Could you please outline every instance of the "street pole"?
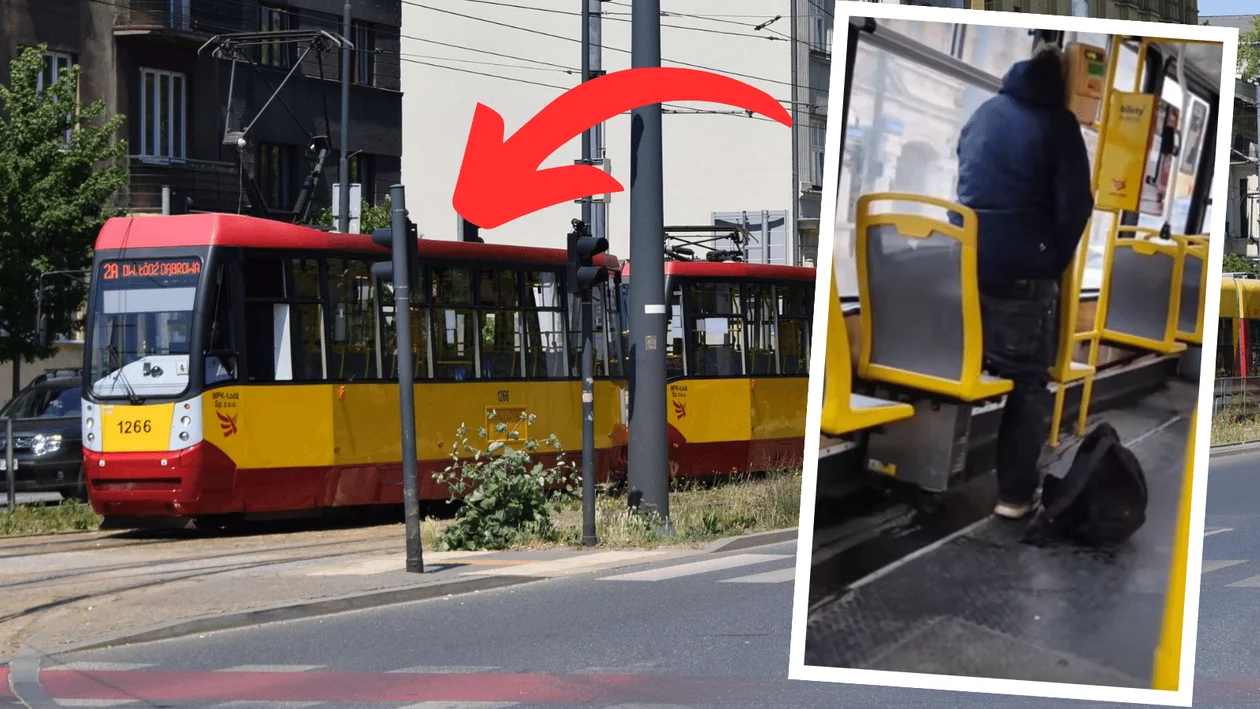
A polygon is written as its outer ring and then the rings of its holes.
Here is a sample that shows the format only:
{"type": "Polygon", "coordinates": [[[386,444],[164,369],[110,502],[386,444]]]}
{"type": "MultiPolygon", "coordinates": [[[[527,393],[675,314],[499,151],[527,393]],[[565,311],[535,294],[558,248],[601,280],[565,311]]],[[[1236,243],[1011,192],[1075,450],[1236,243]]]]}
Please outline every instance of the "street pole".
{"type": "MultiPolygon", "coordinates": [[[[596,546],[595,512],[593,396],[594,357],[592,340],[593,324],[593,308],[592,295],[588,290],[576,295],[580,296],[582,350],[581,354],[582,408],[582,479],[583,501],[583,536],[582,541],[585,546],[596,546]]],[[[585,83],[591,79],[591,4],[601,0],[582,0],[582,37],[581,82],[585,83]]],[[[590,166],[592,156],[593,130],[589,129],[582,134],[582,163],[590,166]]],[[[581,220],[588,229],[592,222],[592,197],[585,197],[581,203],[581,220]]]]}
{"type": "Polygon", "coordinates": [[[411,273],[408,250],[411,246],[407,238],[408,223],[403,186],[395,184],[390,189],[394,310],[396,331],[401,421],[403,489],[406,536],[406,572],[423,573],[419,511],[416,447],[414,384],[410,308],[411,273]]]}
{"type": "MultiPolygon", "coordinates": [[[[339,181],[339,207],[338,232],[349,233],[350,209],[350,199],[348,159],[348,149],[349,95],[351,63],[351,51],[343,41],[341,49],[342,56],[341,79],[341,99],[339,181]]],[[[349,41],[351,34],[351,9],[350,0],[345,0],[343,8],[343,39],[349,41]]]]}
{"type": "Polygon", "coordinates": [[[12,513],[16,511],[16,489],[13,450],[13,425],[12,416],[5,417],[5,427],[6,431],[5,446],[6,479],[7,483],[7,503],[9,512],[12,513]]]}
{"type": "MultiPolygon", "coordinates": [[[[657,103],[633,109],[631,131],[631,180],[630,261],[635,266],[630,288],[630,312],[631,350],[634,369],[630,378],[628,473],[631,505],[659,514],[668,527],[669,521],[669,482],[664,342],[667,312],[664,278],[663,160],[661,104],[657,103]]],[[[660,67],[660,0],[636,0],[632,6],[632,68],[660,67]]]]}

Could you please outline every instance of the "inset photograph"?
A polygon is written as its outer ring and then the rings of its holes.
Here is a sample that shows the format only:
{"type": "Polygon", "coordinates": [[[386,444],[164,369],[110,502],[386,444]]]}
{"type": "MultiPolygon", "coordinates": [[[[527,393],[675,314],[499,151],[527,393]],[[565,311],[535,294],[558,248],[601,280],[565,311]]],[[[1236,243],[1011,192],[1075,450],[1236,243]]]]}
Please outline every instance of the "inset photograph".
{"type": "Polygon", "coordinates": [[[1211,384],[1218,292],[1225,214],[1212,215],[1213,198],[1224,202],[1228,164],[1217,126],[1231,124],[1237,37],[1228,29],[839,2],[826,161],[823,217],[818,292],[814,359],[824,376],[811,381],[800,543],[791,669],[794,678],[1167,704],[1190,702],[1196,610],[1198,573],[1206,465],[1206,416],[1195,415],[1211,384]]]}

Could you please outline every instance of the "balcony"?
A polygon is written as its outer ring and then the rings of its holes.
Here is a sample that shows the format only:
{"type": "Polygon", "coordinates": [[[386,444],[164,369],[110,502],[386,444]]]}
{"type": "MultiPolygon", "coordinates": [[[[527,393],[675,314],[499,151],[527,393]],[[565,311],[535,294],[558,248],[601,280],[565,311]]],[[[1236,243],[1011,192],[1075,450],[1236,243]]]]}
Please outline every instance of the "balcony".
{"type": "Polygon", "coordinates": [[[120,206],[133,213],[160,213],[162,206],[162,188],[167,187],[194,200],[191,206],[193,212],[223,212],[236,213],[241,203],[240,176],[236,165],[232,163],[200,160],[168,160],[143,156],[130,156],[129,161],[130,178],[125,197],[120,206]]]}
{"type": "Polygon", "coordinates": [[[116,0],[113,30],[115,36],[138,35],[149,35],[202,40],[215,34],[249,30],[246,20],[246,5],[239,0],[116,0]]]}

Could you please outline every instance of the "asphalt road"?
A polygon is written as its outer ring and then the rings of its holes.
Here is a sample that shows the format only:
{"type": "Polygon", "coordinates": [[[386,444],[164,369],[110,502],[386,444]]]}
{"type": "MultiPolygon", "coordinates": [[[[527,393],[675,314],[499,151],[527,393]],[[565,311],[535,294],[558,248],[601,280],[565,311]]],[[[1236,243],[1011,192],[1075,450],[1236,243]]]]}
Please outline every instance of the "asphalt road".
{"type": "MultiPolygon", "coordinates": [[[[701,562],[670,562],[588,575],[554,579],[508,589],[123,648],[84,652],[44,660],[43,685],[54,697],[79,697],[78,705],[143,706],[237,706],[492,707],[669,706],[1023,708],[1058,706],[1090,708],[1135,706],[789,681],[786,676],[792,594],[793,543],[724,554],[701,562]],[[97,681],[85,681],[82,670],[96,674],[97,681]]],[[[1251,552],[1260,536],[1260,455],[1224,459],[1212,465],[1207,514],[1195,707],[1260,707],[1260,558],[1251,552]]]]}

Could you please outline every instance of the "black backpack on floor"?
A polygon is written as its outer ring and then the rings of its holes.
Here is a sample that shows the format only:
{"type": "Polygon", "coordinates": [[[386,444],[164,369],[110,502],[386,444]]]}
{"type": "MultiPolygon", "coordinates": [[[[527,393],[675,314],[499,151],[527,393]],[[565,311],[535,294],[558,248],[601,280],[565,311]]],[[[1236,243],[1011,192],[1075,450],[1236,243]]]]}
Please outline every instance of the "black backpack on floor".
{"type": "Polygon", "coordinates": [[[1067,473],[1061,478],[1047,475],[1043,481],[1042,511],[1028,529],[1024,540],[1033,543],[1041,543],[1057,539],[1093,546],[1108,546],[1121,543],[1133,535],[1145,522],[1148,497],[1147,482],[1140,463],[1134,454],[1122,444],[1114,428],[1105,422],[1100,424],[1084,438],[1067,473]]]}

